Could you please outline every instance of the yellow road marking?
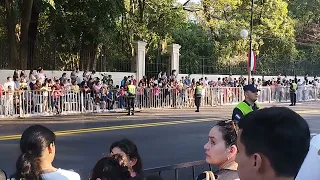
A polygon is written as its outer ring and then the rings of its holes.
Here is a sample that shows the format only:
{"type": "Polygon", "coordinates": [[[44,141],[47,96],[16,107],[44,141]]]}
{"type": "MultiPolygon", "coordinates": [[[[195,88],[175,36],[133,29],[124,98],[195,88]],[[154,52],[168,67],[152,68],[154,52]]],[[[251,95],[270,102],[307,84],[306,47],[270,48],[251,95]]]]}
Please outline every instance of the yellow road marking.
{"type": "MultiPolygon", "coordinates": [[[[54,133],[58,136],[69,135],[74,134],[78,134],[94,132],[108,131],[115,130],[125,129],[144,128],[148,127],[165,126],[169,125],[186,124],[193,123],[208,122],[222,119],[220,118],[208,118],[204,119],[189,120],[177,121],[162,122],[152,123],[139,124],[127,125],[117,126],[103,127],[93,128],[79,129],[71,130],[57,131],[54,133]]],[[[14,140],[19,139],[21,138],[21,134],[19,135],[14,135],[0,136],[0,141],[9,140],[14,140]]]]}
{"type": "MultiPolygon", "coordinates": [[[[90,128],[79,129],[69,130],[57,131],[54,133],[58,136],[62,136],[74,134],[80,134],[94,132],[108,131],[115,130],[127,129],[142,128],[150,127],[163,126],[173,125],[182,124],[194,123],[207,122],[219,120],[224,118],[206,118],[204,119],[185,120],[181,121],[174,121],[162,122],[138,124],[127,125],[115,126],[104,127],[90,128]]],[[[16,134],[18,135],[14,135],[0,136],[0,141],[9,140],[16,140],[21,138],[21,134],[16,134]]],[[[299,114],[311,114],[320,113],[320,110],[303,110],[299,111],[295,111],[299,114]]]]}
{"type": "Polygon", "coordinates": [[[320,110],[303,110],[299,111],[300,110],[296,111],[296,113],[301,114],[316,114],[320,113],[320,110]]]}

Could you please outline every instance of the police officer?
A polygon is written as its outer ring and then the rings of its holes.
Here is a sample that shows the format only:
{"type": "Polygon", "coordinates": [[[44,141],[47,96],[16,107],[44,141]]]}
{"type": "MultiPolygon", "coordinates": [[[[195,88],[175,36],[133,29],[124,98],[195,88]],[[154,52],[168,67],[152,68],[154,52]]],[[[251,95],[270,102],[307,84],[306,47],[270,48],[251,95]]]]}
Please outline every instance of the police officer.
{"type": "Polygon", "coordinates": [[[128,110],[128,115],[131,115],[131,107],[132,109],[132,115],[134,115],[135,102],[135,98],[136,88],[133,84],[133,81],[128,82],[131,83],[128,86],[127,94],[128,110]]]}
{"type": "Polygon", "coordinates": [[[296,104],[296,97],[297,85],[293,79],[290,84],[290,98],[291,102],[290,106],[295,106],[296,104]]]}
{"type": "Polygon", "coordinates": [[[202,85],[201,87],[199,80],[197,83],[196,81],[196,86],[195,93],[194,98],[195,96],[195,104],[197,108],[198,109],[194,112],[199,112],[199,110],[201,102],[202,90],[202,85]]]}
{"type": "Polygon", "coordinates": [[[260,106],[256,101],[258,97],[258,91],[259,91],[254,84],[250,84],[243,87],[245,98],[245,100],[237,105],[234,109],[233,112],[232,116],[232,120],[238,121],[244,116],[253,111],[260,109],[260,106]]]}

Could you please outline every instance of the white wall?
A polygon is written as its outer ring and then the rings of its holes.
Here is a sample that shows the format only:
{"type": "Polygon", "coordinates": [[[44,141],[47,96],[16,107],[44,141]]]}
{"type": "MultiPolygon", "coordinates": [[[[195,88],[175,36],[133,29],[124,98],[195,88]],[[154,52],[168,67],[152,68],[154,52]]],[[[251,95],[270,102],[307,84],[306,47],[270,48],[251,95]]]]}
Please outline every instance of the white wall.
{"type": "MultiPolygon", "coordinates": [[[[199,74],[191,74],[190,77],[192,79],[199,80],[201,78],[207,77],[209,81],[210,80],[217,81],[220,76],[221,79],[225,77],[229,77],[229,75],[213,75],[203,74],[205,75],[199,74]]],[[[273,78],[277,79],[277,75],[275,76],[264,76],[265,80],[269,80],[273,78]]],[[[183,77],[188,76],[188,74],[179,74],[178,77],[180,80],[182,76],[183,77]]],[[[254,75],[251,77],[257,79],[259,78],[262,79],[262,76],[254,75]]],[[[298,79],[301,79],[302,82],[304,80],[304,76],[297,76],[298,79]]],[[[294,76],[287,76],[288,81],[290,79],[294,80],[294,76]]],[[[239,75],[232,75],[232,78],[238,78],[241,76],[239,75]]],[[[308,80],[312,80],[315,78],[313,77],[308,77],[308,80]]],[[[248,78],[248,76],[247,75],[243,75],[244,78],[248,78]]],[[[280,76],[283,77],[285,76],[280,76]]]]}
{"type": "MultiPolygon", "coordinates": [[[[112,76],[115,85],[120,85],[121,80],[125,77],[123,76],[129,76],[134,75],[136,78],[136,73],[130,72],[101,72],[112,76]]],[[[220,76],[220,78],[229,77],[229,75],[213,75],[203,74],[205,75],[199,74],[192,74],[190,75],[191,79],[195,78],[197,80],[203,77],[208,77],[208,81],[209,80],[217,81],[220,76]]],[[[44,71],[44,72],[48,78],[59,77],[61,77],[63,72],[67,73],[67,77],[70,77],[71,71],[44,71]]],[[[2,84],[7,81],[6,80],[7,76],[11,76],[12,78],[14,70],[0,70],[0,83],[2,84]]],[[[277,78],[277,76],[265,76],[265,80],[268,80],[273,78],[277,78]]],[[[178,77],[180,80],[182,76],[184,77],[189,75],[187,74],[179,74],[178,77]]],[[[262,78],[262,76],[260,76],[254,75],[253,77],[257,79],[258,78],[262,78]]],[[[239,75],[232,75],[233,78],[237,78],[241,76],[239,75]]],[[[303,82],[304,77],[302,76],[298,76],[298,79],[301,79],[303,82]]],[[[290,79],[294,79],[294,76],[289,76],[286,78],[290,79]]],[[[27,77],[30,71],[26,70],[25,72],[27,77]]],[[[309,77],[308,80],[313,80],[313,77],[309,77]]],[[[80,71],[81,76],[83,72],[84,71],[80,71]]],[[[101,74],[100,72],[96,72],[96,74],[101,74]]],[[[246,78],[248,76],[244,75],[245,79],[246,78]]]]}
{"type": "MultiPolygon", "coordinates": [[[[130,72],[102,72],[105,74],[111,75],[115,85],[120,85],[120,83],[124,77],[125,76],[129,76],[133,75],[136,76],[136,73],[130,72]]],[[[67,73],[67,77],[69,78],[72,71],[44,71],[44,74],[48,77],[46,78],[51,78],[56,77],[60,78],[64,72],[67,73]]],[[[14,70],[0,70],[0,84],[2,84],[7,81],[6,80],[8,76],[12,77],[13,75],[14,70]]],[[[26,70],[25,72],[27,76],[28,77],[30,70],[26,70]]],[[[100,75],[101,79],[102,77],[100,72],[96,72],[96,74],[100,75]]],[[[80,71],[81,76],[83,72],[84,71],[80,71]]],[[[20,74],[20,71],[19,72],[20,74]]]]}

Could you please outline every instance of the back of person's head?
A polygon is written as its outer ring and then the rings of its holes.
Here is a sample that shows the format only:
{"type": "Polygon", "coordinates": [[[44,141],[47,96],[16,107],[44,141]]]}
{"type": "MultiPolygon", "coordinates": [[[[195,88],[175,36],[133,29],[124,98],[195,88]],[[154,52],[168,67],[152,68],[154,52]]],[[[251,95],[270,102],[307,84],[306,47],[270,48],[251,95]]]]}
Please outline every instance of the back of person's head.
{"type": "Polygon", "coordinates": [[[242,118],[239,122],[239,126],[240,130],[237,143],[238,145],[239,152],[237,156],[237,161],[239,165],[238,170],[241,180],[255,179],[259,179],[272,171],[276,177],[288,177],[292,178],[296,176],[308,152],[310,143],[310,133],[308,124],[302,117],[290,109],[282,107],[270,107],[272,108],[267,108],[250,113],[242,118]]]}
{"type": "Polygon", "coordinates": [[[117,154],[111,156],[105,157],[99,160],[93,169],[92,174],[90,180],[127,180],[131,177],[127,167],[120,164],[123,158],[121,155],[117,154]]]}
{"type": "Polygon", "coordinates": [[[42,171],[40,165],[40,159],[43,155],[45,149],[54,144],[56,136],[52,131],[45,127],[40,125],[33,125],[26,129],[23,133],[20,142],[21,155],[19,157],[16,163],[16,173],[17,179],[32,180],[37,180],[41,179],[41,173],[42,171]]]}
{"type": "Polygon", "coordinates": [[[132,168],[135,173],[140,174],[142,171],[142,161],[140,156],[136,145],[131,141],[127,139],[122,139],[122,140],[114,142],[111,146],[110,149],[110,153],[112,153],[112,150],[117,147],[127,155],[129,159],[129,161],[133,161],[135,162],[132,168]]]}

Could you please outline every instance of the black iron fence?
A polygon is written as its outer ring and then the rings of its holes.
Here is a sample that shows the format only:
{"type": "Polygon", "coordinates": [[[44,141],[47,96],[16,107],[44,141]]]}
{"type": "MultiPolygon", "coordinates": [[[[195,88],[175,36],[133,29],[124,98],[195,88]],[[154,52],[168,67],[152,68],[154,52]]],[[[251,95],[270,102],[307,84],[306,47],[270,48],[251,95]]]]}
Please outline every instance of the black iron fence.
{"type": "MultiPolygon", "coordinates": [[[[66,45],[62,44],[58,44],[54,41],[46,40],[39,40],[34,43],[30,42],[28,47],[27,65],[27,69],[35,69],[40,66],[47,70],[72,70],[75,68],[80,68],[81,71],[87,69],[92,70],[94,63],[96,71],[121,72],[131,72],[131,60],[124,56],[122,57],[116,57],[102,48],[83,47],[71,48],[66,45]]],[[[0,39],[0,69],[20,69],[19,54],[19,47],[17,44],[16,54],[16,59],[10,59],[9,49],[6,39],[0,39]]]]}
{"type": "MultiPolygon", "coordinates": [[[[174,175],[174,180],[179,180],[180,176],[179,172],[183,169],[187,168],[191,168],[192,175],[192,179],[194,180],[196,179],[198,174],[197,175],[196,167],[206,165],[208,166],[208,169],[205,170],[212,170],[212,169],[211,165],[208,165],[205,160],[201,161],[198,161],[185,163],[173,165],[157,167],[157,168],[146,169],[144,172],[146,175],[155,174],[157,174],[161,176],[163,172],[170,171],[174,171],[174,175]]],[[[203,171],[197,173],[201,174],[203,171]]],[[[169,179],[173,179],[173,178],[169,178],[169,179]]]]}
{"type": "MultiPolygon", "coordinates": [[[[285,61],[268,59],[264,59],[264,57],[257,57],[257,65],[256,69],[252,74],[271,76],[280,74],[292,76],[294,75],[303,76],[307,74],[312,76],[316,75],[320,75],[320,70],[319,68],[320,64],[316,61],[297,60],[295,61],[285,61]]],[[[233,74],[242,75],[247,74],[247,61],[242,61],[236,64],[230,62],[224,63],[219,63],[213,58],[200,58],[189,61],[182,56],[181,55],[180,64],[180,73],[183,74],[233,74]]]]}

